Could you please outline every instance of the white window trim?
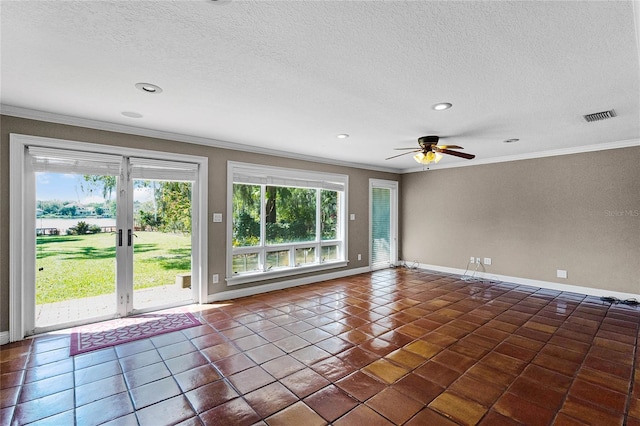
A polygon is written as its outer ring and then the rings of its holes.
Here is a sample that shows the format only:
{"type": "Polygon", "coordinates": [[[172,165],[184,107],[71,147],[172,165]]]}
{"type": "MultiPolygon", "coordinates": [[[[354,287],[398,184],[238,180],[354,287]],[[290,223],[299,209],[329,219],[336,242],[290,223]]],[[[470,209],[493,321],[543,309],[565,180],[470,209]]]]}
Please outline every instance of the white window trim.
{"type": "MultiPolygon", "coordinates": [[[[348,175],[309,171],[289,168],[285,168],[240,162],[227,161],[227,263],[225,280],[228,286],[261,281],[345,267],[348,263],[348,237],[348,175]],[[233,276],[233,255],[239,252],[266,252],[266,247],[246,247],[234,249],[232,245],[233,237],[233,187],[235,174],[250,177],[254,184],[268,184],[275,180],[279,186],[283,181],[299,182],[303,181],[318,183],[320,187],[332,190],[342,189],[340,220],[340,238],[333,240],[307,242],[285,243],[267,247],[276,249],[280,247],[294,249],[294,247],[314,245],[320,247],[328,245],[338,245],[342,256],[340,260],[310,265],[297,266],[268,271],[249,272],[233,276]]],[[[261,220],[261,229],[264,223],[261,220]]],[[[264,228],[261,233],[264,237],[264,228]]],[[[263,211],[261,217],[265,217],[263,211]]],[[[296,186],[292,182],[291,186],[296,186]]]]}
{"type": "Polygon", "coordinates": [[[382,269],[391,266],[398,265],[398,190],[399,186],[397,181],[370,178],[369,181],[369,264],[370,270],[382,269]],[[373,236],[372,231],[373,201],[371,195],[373,188],[385,188],[391,190],[391,204],[390,208],[391,214],[390,221],[391,238],[390,257],[390,261],[389,265],[373,265],[373,258],[372,248],[373,236]]]}
{"type": "Polygon", "coordinates": [[[22,340],[31,325],[27,318],[34,317],[35,313],[26,311],[30,305],[24,301],[36,296],[30,291],[25,291],[24,282],[29,279],[35,280],[35,270],[30,271],[27,267],[27,259],[31,258],[35,259],[35,245],[25,244],[30,239],[35,240],[35,229],[27,224],[24,219],[25,213],[27,188],[32,186],[31,195],[35,189],[35,179],[25,179],[25,148],[30,145],[54,148],[138,157],[151,157],[161,160],[190,162],[198,164],[197,200],[194,196],[193,212],[194,216],[192,237],[193,241],[192,257],[194,261],[194,268],[199,267],[192,279],[194,284],[198,284],[198,303],[207,303],[208,295],[208,230],[207,214],[208,200],[208,159],[204,157],[174,153],[74,141],[10,133],[10,219],[9,300],[9,338],[11,342],[22,340]]]}

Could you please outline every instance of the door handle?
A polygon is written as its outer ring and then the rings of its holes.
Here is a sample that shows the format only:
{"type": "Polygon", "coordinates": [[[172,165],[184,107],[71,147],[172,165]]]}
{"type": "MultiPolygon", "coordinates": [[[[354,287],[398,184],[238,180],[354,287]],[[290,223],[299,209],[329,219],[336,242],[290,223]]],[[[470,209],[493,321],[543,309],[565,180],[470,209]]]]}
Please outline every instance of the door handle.
{"type": "Polygon", "coordinates": [[[122,229],[119,229],[118,232],[118,246],[122,246],[123,240],[123,236],[122,229]]]}
{"type": "Polygon", "coordinates": [[[130,229],[128,229],[128,246],[131,246],[132,244],[132,230],[130,229]]]}

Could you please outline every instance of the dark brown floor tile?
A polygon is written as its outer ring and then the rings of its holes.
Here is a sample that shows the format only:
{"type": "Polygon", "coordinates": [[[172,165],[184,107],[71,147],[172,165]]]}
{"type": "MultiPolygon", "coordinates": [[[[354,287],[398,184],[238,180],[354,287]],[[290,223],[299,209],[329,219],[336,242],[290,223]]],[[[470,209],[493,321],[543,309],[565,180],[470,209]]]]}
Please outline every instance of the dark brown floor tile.
{"type": "Polygon", "coordinates": [[[265,422],[270,426],[287,426],[294,425],[317,426],[323,426],[328,423],[319,415],[303,402],[300,401],[273,415],[266,419],[265,422]]]}
{"type": "Polygon", "coordinates": [[[318,347],[326,351],[331,354],[335,355],[348,349],[354,346],[353,344],[338,337],[333,336],[314,344],[318,347]]]}
{"type": "Polygon", "coordinates": [[[236,327],[230,328],[220,331],[221,334],[228,339],[233,340],[248,336],[253,334],[253,331],[247,327],[243,326],[236,327]]]}
{"type": "Polygon", "coordinates": [[[233,342],[240,350],[245,351],[264,345],[270,342],[256,334],[252,334],[247,336],[246,336],[233,340],[233,342]]]}
{"type": "Polygon", "coordinates": [[[285,355],[269,361],[261,365],[263,369],[273,376],[277,379],[280,379],[305,368],[305,365],[300,362],[294,358],[288,355],[285,355]]]}
{"type": "Polygon", "coordinates": [[[189,341],[184,341],[175,343],[159,347],[157,352],[160,354],[161,358],[165,360],[173,358],[189,353],[196,351],[198,349],[189,341]]]}
{"type": "Polygon", "coordinates": [[[508,391],[518,397],[539,405],[550,410],[557,411],[561,406],[566,394],[563,392],[551,389],[545,384],[540,382],[521,377],[518,377],[509,388],[508,391]]]}
{"type": "Polygon", "coordinates": [[[108,348],[106,349],[98,350],[79,355],[73,357],[74,369],[77,370],[104,363],[110,361],[116,360],[117,356],[114,348],[108,348]]]}
{"type": "Polygon", "coordinates": [[[241,394],[245,394],[275,381],[275,379],[260,367],[256,366],[232,375],[228,378],[232,384],[241,394]]]}
{"type": "Polygon", "coordinates": [[[290,336],[293,334],[285,329],[278,326],[261,332],[260,335],[264,338],[271,342],[274,342],[290,336]]]}
{"type": "Polygon", "coordinates": [[[274,342],[274,344],[285,352],[290,353],[308,346],[310,345],[310,343],[296,335],[292,335],[290,336],[274,342]]]}
{"type": "Polygon", "coordinates": [[[567,392],[572,382],[572,377],[567,376],[557,372],[532,364],[528,365],[520,376],[521,378],[525,378],[536,382],[546,387],[563,393],[567,392]]]}
{"type": "Polygon", "coordinates": [[[570,396],[569,396],[563,405],[560,412],[574,418],[582,421],[588,424],[609,425],[622,425],[625,417],[621,414],[614,414],[613,412],[602,410],[588,403],[570,396]]]}
{"type": "Polygon", "coordinates": [[[351,343],[357,345],[365,342],[371,338],[370,336],[360,331],[356,330],[349,330],[349,331],[339,334],[338,337],[351,343]]]}
{"type": "MultiPolygon", "coordinates": [[[[569,416],[561,412],[556,415],[554,422],[554,426],[583,426],[589,424],[569,416]]],[[[629,426],[631,425],[626,425],[629,426]]]]}
{"type": "Polygon", "coordinates": [[[202,421],[206,425],[211,425],[248,426],[252,425],[260,420],[260,416],[240,397],[217,406],[199,415],[202,421]]]}
{"type": "Polygon", "coordinates": [[[33,353],[30,355],[29,360],[27,364],[27,368],[29,368],[47,364],[69,358],[69,347],[64,347],[60,349],[57,349],[45,352],[33,353]]]}
{"type": "Polygon", "coordinates": [[[317,347],[312,345],[313,346],[308,346],[293,352],[289,354],[298,360],[303,363],[309,366],[323,359],[328,358],[332,355],[331,354],[317,347]]]}
{"type": "Polygon", "coordinates": [[[423,408],[423,404],[413,399],[407,397],[402,393],[392,388],[386,388],[368,400],[366,404],[377,412],[396,424],[403,424],[423,408]]]}
{"type": "Polygon", "coordinates": [[[186,393],[184,394],[198,413],[204,412],[235,398],[239,396],[237,392],[224,380],[218,380],[218,381],[210,383],[186,393]]]}
{"type": "MultiPolygon", "coordinates": [[[[24,382],[28,383],[53,377],[73,371],[73,360],[69,357],[68,359],[62,360],[33,368],[27,370],[24,382]]],[[[117,361],[113,361],[114,362],[117,366],[117,361]]],[[[6,372],[4,369],[2,372],[6,372]]]]}
{"type": "MultiPolygon", "coordinates": [[[[122,373],[122,370],[118,361],[110,361],[103,364],[96,365],[79,370],[74,371],[75,379],[75,385],[78,386],[89,383],[122,373]]],[[[29,372],[34,370],[29,370],[26,376],[29,376],[29,372]]]]}
{"type": "Polygon", "coordinates": [[[292,374],[279,381],[300,398],[303,398],[320,389],[330,384],[328,380],[309,368],[305,368],[305,369],[292,374]]]}
{"type": "Polygon", "coordinates": [[[507,392],[499,399],[493,407],[494,410],[505,416],[527,425],[550,425],[555,414],[555,412],[518,397],[513,394],[507,392]]]}
{"type": "Polygon", "coordinates": [[[134,412],[134,408],[129,395],[127,392],[122,392],[76,408],[76,424],[81,425],[93,425],[102,424],[134,412]]]}
{"type": "Polygon", "coordinates": [[[116,375],[84,385],[75,387],[75,405],[77,407],[126,391],[127,387],[123,375],[116,375]]]}
{"type": "Polygon", "coordinates": [[[176,374],[186,370],[208,363],[207,359],[199,352],[192,352],[187,354],[172,358],[165,361],[166,366],[168,367],[172,374],[176,374]]]}
{"type": "Polygon", "coordinates": [[[495,350],[483,357],[480,363],[489,367],[515,376],[521,372],[527,364],[526,362],[516,358],[498,353],[495,350]]]}
{"type": "Polygon", "coordinates": [[[211,362],[215,362],[224,358],[240,353],[240,351],[231,343],[227,342],[205,348],[200,352],[211,362]]]}
{"type": "Polygon", "coordinates": [[[459,373],[437,362],[430,361],[413,371],[414,373],[438,385],[446,388],[459,377],[459,373]]]}
{"type": "Polygon", "coordinates": [[[258,415],[265,418],[298,401],[298,398],[283,385],[279,382],[275,382],[244,395],[245,399],[258,415]]]}
{"type": "Polygon", "coordinates": [[[157,363],[163,361],[155,347],[153,350],[141,352],[129,356],[121,357],[119,361],[123,372],[125,372],[139,368],[157,363]]]}
{"type": "Polygon", "coordinates": [[[446,416],[463,425],[476,425],[488,410],[486,408],[474,401],[462,397],[450,391],[445,391],[432,401],[429,405],[430,408],[446,416]]]}
{"type": "MultiPolygon", "coordinates": [[[[478,425],[481,426],[517,426],[522,424],[515,420],[505,416],[495,411],[490,410],[482,419],[478,425]]],[[[556,423],[553,424],[556,425],[556,423]]]]}
{"type": "Polygon", "coordinates": [[[502,394],[504,390],[503,388],[479,380],[471,376],[464,375],[454,382],[448,389],[460,395],[477,402],[486,407],[490,407],[502,394]]]}
{"type": "Polygon", "coordinates": [[[612,411],[618,413],[624,413],[627,398],[627,394],[620,393],[597,385],[582,379],[577,378],[574,381],[569,391],[569,395],[578,399],[582,400],[606,410],[612,411]]]}
{"type": "Polygon", "coordinates": [[[449,350],[476,360],[480,359],[490,351],[487,349],[477,345],[464,340],[458,342],[453,344],[447,348],[449,350]]]}
{"type": "Polygon", "coordinates": [[[532,360],[531,363],[557,372],[569,376],[573,376],[581,365],[578,363],[540,353],[532,360]]]}
{"type": "Polygon", "coordinates": [[[422,426],[426,425],[433,426],[454,426],[458,424],[447,418],[443,416],[439,413],[431,409],[432,408],[425,407],[410,420],[404,425],[409,426],[422,426]]]}
{"type": "Polygon", "coordinates": [[[164,363],[160,362],[155,364],[126,372],[124,376],[127,384],[130,389],[170,376],[171,372],[167,368],[164,363]]]}
{"type": "Polygon", "coordinates": [[[446,349],[434,356],[431,360],[447,366],[447,367],[460,373],[465,371],[477,362],[477,360],[473,358],[466,356],[450,350],[446,349]]]}
{"type": "Polygon", "coordinates": [[[394,330],[391,330],[377,337],[389,342],[393,345],[400,347],[410,343],[414,340],[414,338],[401,333],[394,330]]]}
{"type": "Polygon", "coordinates": [[[514,379],[514,376],[505,372],[496,370],[484,364],[478,363],[470,368],[465,374],[467,374],[483,382],[489,383],[498,387],[505,389],[511,384],[514,379]]]}
{"type": "Polygon", "coordinates": [[[425,362],[425,358],[422,357],[412,352],[405,350],[401,348],[394,351],[386,356],[385,359],[389,360],[401,366],[413,369],[425,362]]]}
{"type": "Polygon", "coordinates": [[[162,419],[162,423],[167,424],[177,424],[194,416],[196,414],[183,394],[174,397],[136,411],[136,415],[141,426],[148,425],[157,425],[159,420],[162,419]]]}
{"type": "Polygon", "coordinates": [[[216,369],[209,364],[207,364],[183,372],[178,374],[174,375],[176,381],[182,392],[186,392],[212,382],[220,379],[221,377],[216,369]]]}
{"type": "Polygon", "coordinates": [[[632,369],[630,365],[614,362],[600,358],[588,354],[584,361],[583,365],[592,369],[598,371],[613,375],[621,378],[627,380],[631,377],[632,369]]]}
{"type": "MultiPolygon", "coordinates": [[[[7,388],[3,389],[0,395],[0,408],[4,408],[18,404],[18,399],[22,389],[19,385],[15,387],[7,388]]],[[[37,383],[39,382],[34,382],[37,383]]],[[[30,398],[33,399],[35,398],[30,398]]]]}
{"type": "Polygon", "coordinates": [[[115,349],[118,357],[122,358],[134,355],[140,353],[150,351],[156,349],[150,339],[143,339],[115,346],[115,349]]]}
{"type": "Polygon", "coordinates": [[[527,362],[534,358],[537,352],[520,346],[509,343],[505,341],[497,346],[494,351],[501,354],[527,362]]]}
{"type": "Polygon", "coordinates": [[[191,339],[191,343],[197,348],[201,350],[204,349],[221,344],[222,343],[226,343],[227,339],[222,335],[218,333],[214,332],[213,333],[209,333],[202,336],[196,337],[195,339],[191,339]]]}
{"type": "Polygon", "coordinates": [[[0,375],[0,390],[4,389],[18,386],[22,385],[24,380],[25,374],[25,370],[20,370],[16,371],[8,372],[0,375]]]}
{"type": "Polygon", "coordinates": [[[273,344],[270,343],[265,345],[245,351],[243,352],[251,359],[258,364],[262,364],[263,363],[279,357],[285,355],[285,352],[273,344]]]}
{"type": "Polygon", "coordinates": [[[19,402],[25,402],[70,389],[74,388],[74,380],[73,373],[69,372],[64,374],[23,385],[19,402]]]}
{"type": "Polygon", "coordinates": [[[350,375],[339,380],[334,384],[361,402],[365,401],[386,387],[379,381],[359,371],[356,371],[350,375]]]}
{"type": "Polygon", "coordinates": [[[173,397],[180,394],[180,389],[173,377],[169,377],[153,382],[152,382],[130,390],[131,397],[135,408],[139,409],[173,397]]]}
{"type": "Polygon", "coordinates": [[[429,403],[444,391],[444,388],[413,373],[410,373],[392,385],[392,388],[417,401],[425,405],[429,403]]]}
{"type": "Polygon", "coordinates": [[[333,423],[334,426],[360,426],[364,425],[371,426],[389,426],[394,424],[379,414],[370,408],[364,405],[360,405],[333,423]]]}
{"type": "Polygon", "coordinates": [[[354,372],[357,368],[337,357],[331,357],[311,365],[312,369],[330,381],[333,382],[354,372]]]}
{"type": "Polygon", "coordinates": [[[358,401],[348,395],[344,391],[333,385],[329,385],[304,399],[304,403],[310,407],[316,412],[329,422],[332,422],[353,408],[358,405],[358,401]]]}
{"type": "Polygon", "coordinates": [[[375,338],[362,343],[359,346],[360,348],[377,355],[380,357],[383,357],[399,347],[385,340],[379,338],[375,338]]]}

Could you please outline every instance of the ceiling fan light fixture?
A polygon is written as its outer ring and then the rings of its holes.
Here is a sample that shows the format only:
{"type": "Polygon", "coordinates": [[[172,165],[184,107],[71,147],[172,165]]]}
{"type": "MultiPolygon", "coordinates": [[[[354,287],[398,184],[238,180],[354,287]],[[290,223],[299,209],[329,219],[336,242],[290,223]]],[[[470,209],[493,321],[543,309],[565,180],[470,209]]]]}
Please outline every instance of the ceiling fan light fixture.
{"type": "Polygon", "coordinates": [[[337,137],[339,139],[344,139],[349,138],[349,134],[338,134],[337,137]]]}
{"type": "Polygon", "coordinates": [[[519,141],[519,139],[517,138],[511,138],[513,139],[509,139],[502,141],[505,143],[514,143],[519,141]]]}
{"type": "Polygon", "coordinates": [[[452,104],[450,103],[438,103],[434,105],[433,104],[432,108],[437,111],[441,111],[446,110],[452,107],[452,104]]]}

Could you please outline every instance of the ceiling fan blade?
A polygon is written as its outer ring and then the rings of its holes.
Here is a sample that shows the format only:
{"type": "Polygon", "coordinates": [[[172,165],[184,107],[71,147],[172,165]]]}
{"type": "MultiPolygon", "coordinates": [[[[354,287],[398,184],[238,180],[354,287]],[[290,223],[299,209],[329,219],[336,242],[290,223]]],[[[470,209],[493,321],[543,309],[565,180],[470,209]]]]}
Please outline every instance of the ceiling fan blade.
{"type": "Polygon", "coordinates": [[[464,149],[463,147],[456,145],[438,145],[434,147],[438,149],[464,149]]]}
{"type": "Polygon", "coordinates": [[[412,151],[403,153],[393,156],[387,158],[384,160],[389,160],[394,158],[402,156],[407,154],[411,154],[411,153],[420,151],[419,149],[415,150],[415,149],[412,151]]]}
{"type": "Polygon", "coordinates": [[[394,148],[394,150],[415,150],[418,148],[412,147],[410,148],[394,148]]]}
{"type": "Polygon", "coordinates": [[[439,152],[455,156],[467,159],[471,159],[475,158],[475,155],[456,151],[451,151],[447,149],[438,149],[439,152]]]}

